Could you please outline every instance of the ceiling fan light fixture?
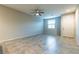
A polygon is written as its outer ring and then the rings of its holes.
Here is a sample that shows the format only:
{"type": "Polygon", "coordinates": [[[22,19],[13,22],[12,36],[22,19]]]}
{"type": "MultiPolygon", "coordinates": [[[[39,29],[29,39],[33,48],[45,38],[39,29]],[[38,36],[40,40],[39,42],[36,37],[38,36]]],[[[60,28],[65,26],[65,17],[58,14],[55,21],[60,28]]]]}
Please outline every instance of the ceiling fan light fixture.
{"type": "Polygon", "coordinates": [[[39,13],[36,13],[36,16],[39,16],[39,13]]]}
{"type": "Polygon", "coordinates": [[[42,15],[44,12],[37,8],[38,9],[34,9],[32,13],[34,13],[35,16],[42,16],[42,15]]]}

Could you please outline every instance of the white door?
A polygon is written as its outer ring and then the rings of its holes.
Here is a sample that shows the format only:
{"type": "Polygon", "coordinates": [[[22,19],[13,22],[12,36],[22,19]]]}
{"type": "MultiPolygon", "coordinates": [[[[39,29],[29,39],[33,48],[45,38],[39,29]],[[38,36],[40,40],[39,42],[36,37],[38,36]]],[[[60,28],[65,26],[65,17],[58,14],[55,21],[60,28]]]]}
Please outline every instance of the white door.
{"type": "Polygon", "coordinates": [[[73,14],[67,14],[61,17],[61,34],[62,36],[73,37],[75,36],[75,15],[73,14]]]}

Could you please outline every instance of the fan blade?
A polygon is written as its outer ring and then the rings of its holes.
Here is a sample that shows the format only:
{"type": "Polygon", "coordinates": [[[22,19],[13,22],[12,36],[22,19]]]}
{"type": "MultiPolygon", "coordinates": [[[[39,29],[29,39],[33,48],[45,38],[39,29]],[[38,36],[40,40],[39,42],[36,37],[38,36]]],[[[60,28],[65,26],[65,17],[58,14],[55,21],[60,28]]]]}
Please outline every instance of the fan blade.
{"type": "Polygon", "coordinates": [[[45,13],[43,12],[38,12],[41,13],[45,13]]]}
{"type": "Polygon", "coordinates": [[[39,15],[41,16],[40,12],[39,15]]]}

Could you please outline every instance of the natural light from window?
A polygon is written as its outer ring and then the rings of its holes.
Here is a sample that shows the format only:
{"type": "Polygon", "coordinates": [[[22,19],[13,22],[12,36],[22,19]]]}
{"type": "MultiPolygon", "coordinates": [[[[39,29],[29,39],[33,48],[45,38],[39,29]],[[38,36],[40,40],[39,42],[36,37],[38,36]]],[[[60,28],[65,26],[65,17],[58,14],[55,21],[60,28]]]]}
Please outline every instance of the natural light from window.
{"type": "Polygon", "coordinates": [[[48,28],[50,29],[54,29],[55,27],[55,19],[51,19],[53,20],[48,20],[48,28]]]}

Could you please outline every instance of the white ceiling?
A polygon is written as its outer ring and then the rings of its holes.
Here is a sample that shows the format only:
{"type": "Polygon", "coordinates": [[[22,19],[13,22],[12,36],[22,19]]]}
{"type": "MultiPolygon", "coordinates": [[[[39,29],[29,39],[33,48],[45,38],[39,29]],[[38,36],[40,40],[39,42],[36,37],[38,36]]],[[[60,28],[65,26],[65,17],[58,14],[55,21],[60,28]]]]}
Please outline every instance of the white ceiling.
{"type": "Polygon", "coordinates": [[[31,13],[33,9],[38,8],[44,11],[45,12],[41,17],[41,18],[52,17],[56,17],[61,15],[65,13],[74,12],[76,8],[77,5],[75,4],[7,4],[3,5],[17,10],[23,12],[27,14],[32,15],[32,13],[31,13]]]}

